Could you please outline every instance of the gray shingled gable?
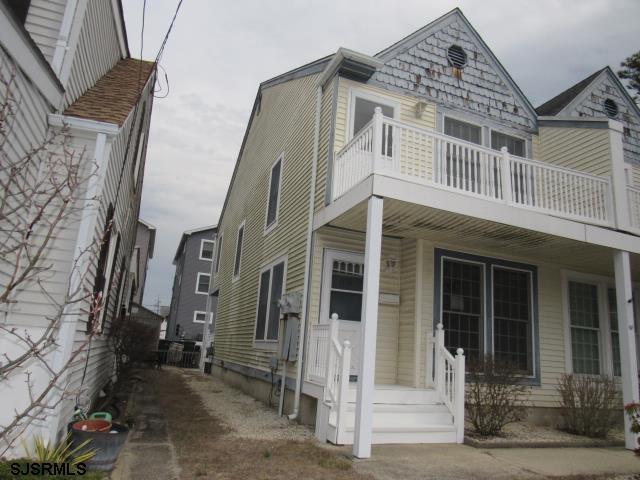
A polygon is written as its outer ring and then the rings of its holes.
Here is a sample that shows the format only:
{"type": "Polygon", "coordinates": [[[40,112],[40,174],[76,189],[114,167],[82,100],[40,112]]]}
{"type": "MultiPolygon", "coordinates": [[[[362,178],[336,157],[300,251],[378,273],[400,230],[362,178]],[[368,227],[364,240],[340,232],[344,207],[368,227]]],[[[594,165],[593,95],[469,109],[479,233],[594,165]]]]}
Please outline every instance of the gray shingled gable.
{"type": "Polygon", "coordinates": [[[453,108],[469,111],[505,124],[531,130],[535,129],[537,118],[535,110],[529,101],[459,9],[457,8],[443,16],[376,55],[386,65],[372,77],[374,82],[387,88],[398,89],[453,108]],[[457,44],[464,48],[468,57],[467,65],[461,71],[459,77],[455,74],[446,57],[447,48],[453,44],[457,44]]]}
{"type": "Polygon", "coordinates": [[[541,116],[552,116],[556,115],[560,112],[572,101],[599,76],[603,69],[602,69],[595,72],[586,78],[580,81],[536,108],[536,112],[541,116]]]}

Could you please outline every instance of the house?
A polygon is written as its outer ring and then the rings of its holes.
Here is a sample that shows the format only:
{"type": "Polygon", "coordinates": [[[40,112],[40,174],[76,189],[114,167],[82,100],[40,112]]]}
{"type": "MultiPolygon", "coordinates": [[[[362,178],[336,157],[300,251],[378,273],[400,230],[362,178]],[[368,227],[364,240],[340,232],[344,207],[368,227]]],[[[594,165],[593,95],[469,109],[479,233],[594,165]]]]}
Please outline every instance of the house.
{"type": "MultiPolygon", "coordinates": [[[[143,180],[155,78],[155,63],[132,58],[128,47],[121,2],[117,0],[57,1],[0,1],[0,77],[4,82],[0,92],[1,102],[13,97],[17,105],[10,128],[3,129],[3,162],[15,161],[57,134],[66,135],[68,143],[47,145],[53,158],[79,158],[76,171],[79,178],[88,178],[77,191],[78,199],[72,201],[73,213],[64,217],[43,254],[46,268],[16,289],[0,313],[0,349],[5,359],[20,359],[27,347],[12,336],[11,331],[23,332],[32,339],[48,338],[52,340],[39,358],[30,357],[0,383],[0,396],[3,400],[0,425],[9,426],[18,412],[28,412],[0,441],[2,455],[18,454],[23,441],[30,445],[32,436],[38,434],[54,441],[65,435],[67,426],[77,405],[92,406],[101,390],[112,380],[114,360],[108,344],[111,321],[129,301],[127,275],[134,246],[143,180]],[[79,302],[66,303],[65,296],[82,291],[88,292],[79,302]],[[64,322],[57,322],[49,335],[50,318],[64,318],[64,322]],[[30,403],[29,395],[42,398],[30,403]],[[100,310],[92,310],[91,305],[101,305],[100,310]]],[[[36,154],[25,165],[25,187],[36,185],[47,161],[36,154]]],[[[21,260],[8,253],[0,263],[0,275],[4,285],[10,271],[21,260]]],[[[11,218],[3,217],[2,232],[4,245],[8,225],[15,225],[11,218]]],[[[32,238],[36,246],[43,232],[39,230],[32,238]]],[[[14,215],[28,216],[28,210],[18,209],[14,215]]],[[[7,170],[4,164],[0,176],[4,181],[7,170]]]]}
{"type": "MultiPolygon", "coordinates": [[[[285,409],[291,418],[315,424],[318,439],[353,445],[355,457],[370,457],[372,443],[462,442],[464,432],[465,365],[487,355],[516,363],[530,388],[531,420],[549,423],[557,414],[557,382],[564,373],[614,375],[621,381],[625,402],[638,400],[636,337],[639,294],[633,294],[640,280],[640,154],[640,112],[609,68],[536,110],[461,11],[457,8],[373,56],[345,49],[260,83],[218,226],[218,241],[211,292],[219,295],[214,333],[214,373],[263,399],[269,392],[272,373],[284,380],[285,409]]],[[[634,435],[627,433],[627,447],[635,446],[634,435]]]]}
{"type": "MultiPolygon", "coordinates": [[[[173,262],[176,267],[172,291],[172,296],[169,314],[167,319],[166,340],[195,340],[199,346],[203,339],[203,328],[208,310],[209,324],[213,324],[215,307],[208,307],[210,278],[215,247],[217,228],[215,225],[185,231],[181,237],[173,262]]],[[[218,300],[211,297],[214,303],[218,300]]]]}
{"type": "Polygon", "coordinates": [[[142,219],[138,219],[135,244],[134,251],[131,260],[131,270],[134,276],[134,280],[133,285],[135,285],[131,302],[142,306],[148,269],[148,263],[153,257],[156,233],[156,228],[142,219]]]}

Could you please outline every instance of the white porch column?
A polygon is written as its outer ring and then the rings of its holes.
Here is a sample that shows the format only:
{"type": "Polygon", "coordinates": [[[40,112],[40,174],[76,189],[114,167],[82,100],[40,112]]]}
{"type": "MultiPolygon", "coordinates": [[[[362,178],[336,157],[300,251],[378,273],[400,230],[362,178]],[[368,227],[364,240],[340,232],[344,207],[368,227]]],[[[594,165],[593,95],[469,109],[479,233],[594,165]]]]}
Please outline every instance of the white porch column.
{"type": "MultiPolygon", "coordinates": [[[[633,297],[629,253],[625,251],[615,251],[614,256],[615,280],[619,337],[620,345],[621,367],[623,390],[623,401],[625,405],[632,402],[639,402],[637,356],[635,338],[635,332],[633,312],[633,297]]],[[[626,414],[624,421],[625,435],[625,448],[632,449],[638,447],[637,435],[630,432],[630,422],[626,414]]]]}
{"type": "Polygon", "coordinates": [[[381,255],[383,208],[383,198],[373,196],[368,200],[364,276],[363,300],[361,322],[361,329],[360,370],[357,388],[356,411],[353,453],[356,458],[369,458],[371,455],[373,407],[376,349],[380,269],[381,255]]]}

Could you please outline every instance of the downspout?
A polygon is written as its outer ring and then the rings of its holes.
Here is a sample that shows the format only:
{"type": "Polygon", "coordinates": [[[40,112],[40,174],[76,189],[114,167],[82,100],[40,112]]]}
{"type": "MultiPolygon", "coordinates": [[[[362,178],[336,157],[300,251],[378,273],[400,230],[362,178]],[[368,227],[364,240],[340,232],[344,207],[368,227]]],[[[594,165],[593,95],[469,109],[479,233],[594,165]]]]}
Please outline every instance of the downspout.
{"type": "Polygon", "coordinates": [[[316,110],[315,121],[314,142],[309,200],[308,223],[305,254],[306,264],[303,291],[303,305],[300,319],[299,340],[297,363],[296,385],[294,401],[294,411],[287,417],[291,420],[295,420],[299,414],[300,399],[301,395],[303,362],[305,343],[305,332],[309,298],[309,286],[313,252],[312,248],[313,226],[317,169],[317,165],[319,153],[319,143],[322,95],[322,85],[318,85],[316,96],[316,110]]]}
{"type": "Polygon", "coordinates": [[[52,60],[52,67],[54,71],[60,79],[63,62],[69,49],[69,47],[71,30],[76,12],[77,0],[68,0],[57,41],[52,60]]]}

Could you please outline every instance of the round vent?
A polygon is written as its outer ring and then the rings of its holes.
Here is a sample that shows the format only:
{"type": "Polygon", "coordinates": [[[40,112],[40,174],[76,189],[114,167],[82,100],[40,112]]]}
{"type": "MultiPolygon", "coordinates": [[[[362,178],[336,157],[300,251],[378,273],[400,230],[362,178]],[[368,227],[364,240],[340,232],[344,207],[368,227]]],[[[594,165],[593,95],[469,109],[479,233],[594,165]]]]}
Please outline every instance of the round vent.
{"type": "Polygon", "coordinates": [[[619,111],[618,106],[614,100],[610,99],[606,99],[604,102],[604,109],[607,116],[611,118],[615,118],[618,114],[619,111]]]}
{"type": "Polygon", "coordinates": [[[458,68],[462,68],[466,65],[467,61],[467,55],[463,48],[457,45],[453,45],[448,48],[447,53],[447,57],[449,62],[451,66],[458,68]]]}

